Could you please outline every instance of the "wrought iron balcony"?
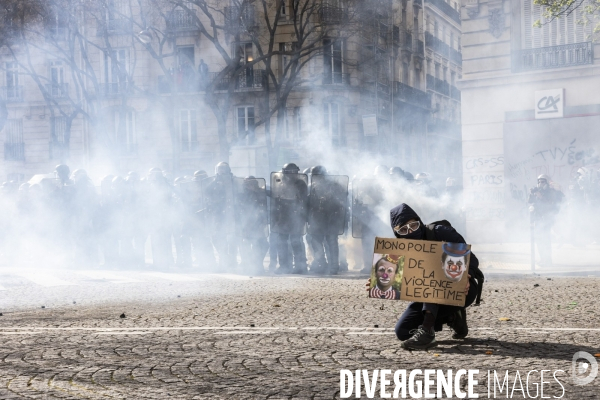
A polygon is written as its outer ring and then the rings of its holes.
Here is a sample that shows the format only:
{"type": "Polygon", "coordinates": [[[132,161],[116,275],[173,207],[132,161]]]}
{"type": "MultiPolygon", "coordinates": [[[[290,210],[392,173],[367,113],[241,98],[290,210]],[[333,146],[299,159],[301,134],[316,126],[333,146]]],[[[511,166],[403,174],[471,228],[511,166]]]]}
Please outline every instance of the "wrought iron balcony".
{"type": "Polygon", "coordinates": [[[69,144],[64,142],[56,141],[51,141],[49,144],[49,149],[50,159],[55,160],[60,160],[67,159],[69,155],[69,144]]]}
{"type": "Polygon", "coordinates": [[[431,96],[427,93],[398,81],[394,81],[394,94],[396,99],[403,102],[415,105],[419,107],[427,109],[431,108],[431,96]]]}
{"type": "Polygon", "coordinates": [[[461,93],[459,89],[454,86],[450,86],[450,97],[453,99],[460,101],[461,99],[461,93]]]}
{"type": "Polygon", "coordinates": [[[449,58],[451,48],[445,43],[441,40],[432,35],[430,32],[425,32],[425,42],[426,46],[430,48],[434,51],[446,58],[449,58]]]}
{"type": "Polygon", "coordinates": [[[593,64],[593,46],[591,41],[571,44],[554,46],[524,50],[513,53],[513,71],[521,72],[544,69],[562,68],[576,66],[593,64]]]}
{"type": "Polygon", "coordinates": [[[196,20],[196,14],[195,10],[175,10],[170,13],[167,22],[167,28],[171,31],[188,31],[197,29],[196,20]]]}
{"type": "Polygon", "coordinates": [[[340,24],[346,21],[346,14],[343,8],[327,5],[323,5],[320,11],[321,22],[324,24],[340,24]]]}
{"type": "Polygon", "coordinates": [[[24,152],[24,143],[12,143],[4,142],[4,159],[8,161],[25,161],[24,152]]]}
{"type": "Polygon", "coordinates": [[[68,84],[66,83],[55,83],[51,84],[47,84],[46,86],[46,90],[49,96],[54,99],[62,99],[68,97],[68,84]]]}
{"type": "Polygon", "coordinates": [[[462,53],[452,48],[450,48],[449,53],[449,59],[454,62],[460,65],[462,65],[462,53]]]}
{"type": "Polygon", "coordinates": [[[433,76],[428,74],[426,77],[426,85],[428,90],[432,90],[437,92],[446,96],[450,96],[450,86],[448,82],[444,81],[433,76]]]}
{"type": "Polygon", "coordinates": [[[452,19],[459,24],[461,23],[460,16],[459,12],[444,0],[425,0],[426,2],[431,4],[438,8],[440,11],[444,13],[452,19]]]}
{"type": "Polygon", "coordinates": [[[5,86],[1,88],[1,95],[4,101],[9,102],[23,102],[23,87],[19,85],[14,86],[5,86]]]}
{"type": "Polygon", "coordinates": [[[327,71],[323,72],[323,78],[322,83],[325,85],[350,85],[350,74],[346,73],[327,71]]]}
{"type": "Polygon", "coordinates": [[[247,33],[256,30],[258,26],[257,18],[254,6],[245,2],[242,6],[233,6],[224,8],[225,22],[225,30],[232,34],[247,33]]]}
{"type": "Polygon", "coordinates": [[[261,69],[246,68],[242,70],[241,74],[236,77],[236,90],[242,90],[261,89],[265,86],[267,82],[267,78],[266,71],[261,69]]]}

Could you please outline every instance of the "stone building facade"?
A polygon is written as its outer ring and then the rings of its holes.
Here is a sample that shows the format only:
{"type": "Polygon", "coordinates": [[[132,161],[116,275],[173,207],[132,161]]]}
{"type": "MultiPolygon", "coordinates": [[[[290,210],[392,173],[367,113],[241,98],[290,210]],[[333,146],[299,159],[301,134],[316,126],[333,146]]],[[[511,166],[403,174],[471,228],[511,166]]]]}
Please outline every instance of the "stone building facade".
{"type": "Polygon", "coordinates": [[[582,16],[579,10],[567,17],[551,21],[544,20],[541,8],[529,0],[464,0],[462,11],[463,78],[460,84],[462,99],[463,176],[468,231],[469,237],[485,242],[498,241],[527,240],[529,233],[529,220],[527,198],[530,188],[536,185],[536,177],[541,174],[549,174],[555,187],[560,188],[569,198],[569,185],[573,183],[577,169],[582,166],[600,166],[600,140],[595,133],[600,119],[600,98],[596,89],[600,86],[599,48],[591,36],[591,27],[578,24],[582,16]],[[542,24],[541,28],[532,27],[538,19],[542,24]]]}
{"type": "MultiPolygon", "coordinates": [[[[9,116],[1,133],[5,154],[0,163],[0,176],[7,180],[26,181],[34,174],[48,172],[58,163],[68,163],[73,168],[87,168],[91,175],[137,171],[141,173],[155,166],[178,175],[212,167],[223,159],[218,120],[208,102],[204,87],[218,79],[212,101],[231,100],[225,118],[230,161],[236,174],[266,174],[269,170],[266,139],[276,146],[276,154],[271,154],[273,165],[294,161],[303,167],[333,160],[347,160],[351,154],[366,156],[390,166],[398,165],[415,173],[426,170],[444,179],[448,175],[461,175],[460,165],[444,155],[444,150],[461,151],[457,127],[460,120],[460,94],[455,83],[461,76],[460,20],[456,3],[439,0],[374,0],[361,9],[360,4],[341,0],[324,0],[314,17],[322,24],[336,27],[338,33],[323,39],[321,52],[306,63],[301,74],[302,83],[293,89],[282,112],[284,122],[278,125],[277,112],[265,123],[261,118],[270,83],[263,65],[251,62],[260,55],[250,36],[227,32],[225,50],[247,67],[233,77],[219,75],[225,65],[213,43],[199,32],[195,18],[204,16],[191,1],[162,11],[165,18],[148,14],[142,24],[139,17],[145,13],[127,0],[106,0],[106,11],[81,10],[76,21],[69,20],[57,9],[53,17],[43,21],[37,37],[28,36],[31,59],[24,57],[26,46],[0,44],[1,94],[9,116]],[[66,46],[74,26],[87,40],[85,50],[73,52],[71,59],[86,73],[74,74],[69,61],[52,55],[62,41],[66,46]],[[345,17],[352,12],[360,28],[350,32],[344,29],[345,17]],[[165,38],[164,55],[150,54],[147,45],[155,49],[165,38]]],[[[285,20],[277,26],[276,47],[283,52],[294,47],[293,1],[273,2],[285,20]]],[[[264,29],[265,19],[259,6],[250,2],[244,12],[245,21],[252,20],[257,29],[264,29]]],[[[227,29],[236,29],[236,21],[227,21],[227,16],[237,10],[224,2],[216,2],[222,6],[221,19],[227,29]]],[[[282,54],[272,67],[274,74],[282,74],[288,60],[282,54]]]]}

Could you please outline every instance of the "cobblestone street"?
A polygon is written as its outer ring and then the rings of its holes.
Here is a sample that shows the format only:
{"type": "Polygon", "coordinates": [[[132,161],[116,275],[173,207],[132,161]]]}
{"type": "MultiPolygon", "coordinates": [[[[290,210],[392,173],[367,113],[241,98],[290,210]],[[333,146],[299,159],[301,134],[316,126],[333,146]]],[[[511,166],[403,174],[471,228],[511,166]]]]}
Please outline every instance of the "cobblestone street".
{"type": "MultiPolygon", "coordinates": [[[[477,392],[487,399],[487,370],[496,370],[503,377],[507,369],[512,378],[518,370],[525,386],[526,374],[532,370],[564,370],[556,375],[564,386],[564,399],[600,398],[600,376],[586,386],[572,385],[571,360],[577,351],[600,354],[600,320],[597,303],[600,277],[570,278],[522,276],[490,276],[485,285],[482,306],[469,308],[470,335],[466,340],[452,340],[449,328],[438,334],[439,347],[428,352],[409,352],[402,350],[393,332],[394,324],[407,303],[367,299],[364,290],[365,277],[347,276],[336,278],[293,277],[230,277],[210,274],[206,279],[153,282],[126,282],[119,285],[104,283],[12,289],[0,291],[3,315],[0,319],[0,399],[166,399],[332,399],[340,397],[340,370],[375,369],[479,369],[477,392]]],[[[550,374],[545,377],[544,397],[560,397],[563,391],[550,374]]],[[[540,381],[540,374],[532,374],[529,384],[532,398],[536,393],[532,380],[540,381]]],[[[512,398],[523,398],[522,391],[516,391],[512,398]]]]}

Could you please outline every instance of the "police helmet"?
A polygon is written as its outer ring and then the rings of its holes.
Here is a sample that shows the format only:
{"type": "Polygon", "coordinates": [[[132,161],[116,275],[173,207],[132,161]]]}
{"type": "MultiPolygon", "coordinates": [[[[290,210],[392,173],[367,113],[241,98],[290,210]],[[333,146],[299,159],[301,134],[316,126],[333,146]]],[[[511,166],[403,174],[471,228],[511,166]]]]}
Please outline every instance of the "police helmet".
{"type": "Polygon", "coordinates": [[[228,163],[224,162],[219,162],[215,167],[215,174],[218,175],[231,174],[231,169],[228,163]]]}
{"type": "Polygon", "coordinates": [[[413,174],[408,171],[404,171],[404,175],[406,180],[410,182],[414,181],[414,177],[413,174]]]}
{"type": "Polygon", "coordinates": [[[549,176],[545,174],[542,174],[537,177],[538,182],[540,180],[547,180],[545,181],[550,182],[550,178],[549,176]]]}
{"type": "Polygon", "coordinates": [[[311,168],[311,174],[316,175],[326,175],[327,173],[327,171],[325,167],[320,165],[318,165],[311,168]]]}
{"type": "Polygon", "coordinates": [[[425,172],[421,172],[416,175],[415,180],[419,182],[420,183],[428,183],[430,180],[430,176],[429,174],[425,172]]]}
{"type": "Polygon", "coordinates": [[[193,175],[195,179],[196,178],[201,178],[199,179],[206,178],[208,176],[205,170],[197,170],[199,171],[195,171],[193,175]]]}
{"type": "Polygon", "coordinates": [[[283,166],[282,171],[285,174],[297,174],[300,170],[298,166],[294,163],[288,163],[283,166]]]}

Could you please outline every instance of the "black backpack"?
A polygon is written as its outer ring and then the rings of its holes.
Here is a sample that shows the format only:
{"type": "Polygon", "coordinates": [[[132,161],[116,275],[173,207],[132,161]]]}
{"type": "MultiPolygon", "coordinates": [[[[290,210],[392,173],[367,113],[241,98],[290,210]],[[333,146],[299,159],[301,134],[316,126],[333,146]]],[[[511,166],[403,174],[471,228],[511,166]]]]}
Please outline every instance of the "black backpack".
{"type": "MultiPolygon", "coordinates": [[[[449,221],[445,220],[439,220],[441,221],[436,221],[425,226],[426,240],[431,241],[436,241],[435,232],[435,226],[440,225],[450,228],[464,240],[464,238],[454,229],[449,221]]],[[[483,286],[485,279],[484,275],[478,267],[477,268],[469,269],[469,272],[473,278],[477,281],[478,285],[478,291],[475,304],[477,306],[480,304],[481,300],[483,286]]]]}

